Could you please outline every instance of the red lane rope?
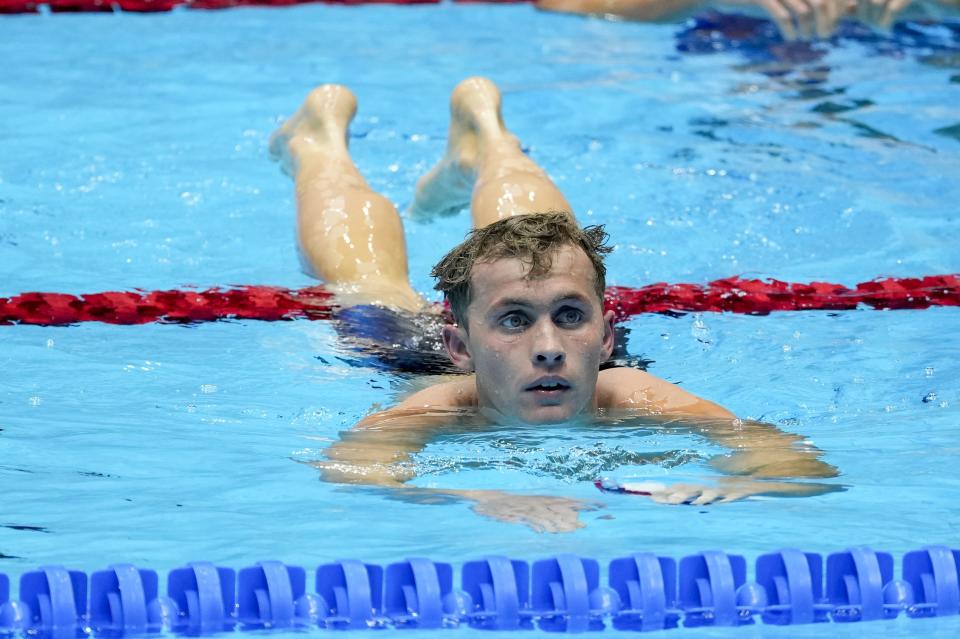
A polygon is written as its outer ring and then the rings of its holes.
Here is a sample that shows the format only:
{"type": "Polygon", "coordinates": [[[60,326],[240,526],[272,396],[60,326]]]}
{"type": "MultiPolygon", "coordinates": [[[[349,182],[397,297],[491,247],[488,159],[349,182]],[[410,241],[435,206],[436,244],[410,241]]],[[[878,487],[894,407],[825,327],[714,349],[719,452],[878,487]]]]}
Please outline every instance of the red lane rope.
{"type": "MultiPolygon", "coordinates": [[[[299,319],[329,319],[336,306],[331,293],[319,286],[296,290],[265,286],[244,286],[229,289],[104,292],[78,296],[60,293],[30,292],[0,299],[0,324],[24,324],[54,326],[94,321],[116,324],[141,324],[153,322],[184,323],[237,319],[273,321],[299,319]]],[[[889,278],[860,283],[853,289],[834,283],[814,282],[810,284],[730,278],[714,281],[706,285],[657,283],[639,288],[609,287],[606,296],[607,308],[614,310],[619,320],[642,313],[700,312],[727,312],[747,314],[766,314],[776,311],[824,310],[851,310],[862,306],[877,309],[922,309],[934,306],[960,306],[960,274],[949,274],[912,278],[889,278]]]]}
{"type": "Polygon", "coordinates": [[[610,287],[607,291],[607,306],[616,311],[618,320],[641,313],[667,313],[673,311],[726,312],[763,315],[775,311],[828,310],[852,310],[862,306],[883,310],[908,309],[922,309],[934,306],[960,306],[960,275],[949,274],[912,278],[888,278],[859,283],[852,289],[840,284],[817,282],[807,284],[744,279],[736,277],[713,281],[705,286],[693,284],[655,284],[636,289],[610,287]]]}
{"type": "MultiPolygon", "coordinates": [[[[175,8],[181,6],[192,9],[223,9],[246,6],[285,6],[321,2],[328,4],[357,5],[368,4],[437,4],[442,0],[0,0],[0,14],[37,13],[41,6],[48,6],[52,12],[111,12],[117,10],[142,13],[170,11],[175,8]]],[[[531,1],[529,0],[454,0],[461,2],[508,3],[531,1]]]]}

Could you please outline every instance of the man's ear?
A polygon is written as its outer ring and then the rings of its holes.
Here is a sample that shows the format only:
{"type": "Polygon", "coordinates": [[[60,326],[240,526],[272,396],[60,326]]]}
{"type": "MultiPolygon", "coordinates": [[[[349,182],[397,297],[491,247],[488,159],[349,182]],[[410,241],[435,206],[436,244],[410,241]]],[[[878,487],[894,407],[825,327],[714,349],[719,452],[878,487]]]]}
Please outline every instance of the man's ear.
{"type": "Polygon", "coordinates": [[[458,368],[467,372],[472,372],[474,368],[472,357],[468,343],[466,330],[458,325],[448,325],[443,326],[442,334],[442,338],[444,346],[453,364],[458,368]]]}
{"type": "Polygon", "coordinates": [[[602,361],[608,360],[611,356],[615,347],[615,333],[614,328],[615,314],[613,310],[609,310],[604,313],[603,320],[604,326],[603,343],[603,357],[602,361]]]}

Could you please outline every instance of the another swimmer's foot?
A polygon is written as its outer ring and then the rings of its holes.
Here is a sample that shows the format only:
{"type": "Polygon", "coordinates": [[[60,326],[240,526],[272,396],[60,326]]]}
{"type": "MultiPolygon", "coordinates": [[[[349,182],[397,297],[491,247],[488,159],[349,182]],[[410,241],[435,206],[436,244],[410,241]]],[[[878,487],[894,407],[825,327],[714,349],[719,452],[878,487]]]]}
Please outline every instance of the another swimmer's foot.
{"type": "Polygon", "coordinates": [[[446,154],[433,168],[418,181],[413,202],[409,212],[412,217],[423,220],[439,216],[453,215],[469,205],[483,151],[486,146],[497,143],[508,143],[519,144],[504,126],[501,113],[501,99],[499,90],[489,79],[478,77],[473,77],[460,82],[451,94],[451,117],[446,154]]]}
{"type": "Polygon", "coordinates": [[[311,156],[320,155],[327,159],[348,158],[347,143],[347,130],[357,110],[357,101],[353,93],[343,85],[325,84],[312,90],[296,113],[283,123],[272,135],[269,142],[269,151],[272,159],[279,162],[283,171],[294,178],[301,161],[311,156]]]}

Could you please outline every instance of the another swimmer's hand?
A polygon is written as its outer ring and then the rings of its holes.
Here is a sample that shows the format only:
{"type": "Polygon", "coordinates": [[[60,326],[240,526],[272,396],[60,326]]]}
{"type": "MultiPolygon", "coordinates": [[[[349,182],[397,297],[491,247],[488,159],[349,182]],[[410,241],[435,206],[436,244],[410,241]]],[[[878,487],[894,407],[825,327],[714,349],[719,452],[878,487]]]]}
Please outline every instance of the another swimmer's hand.
{"type": "Polygon", "coordinates": [[[461,491],[444,491],[464,497],[476,502],[472,508],[478,514],[503,522],[523,524],[538,532],[558,533],[569,532],[585,527],[578,517],[580,512],[591,511],[601,507],[601,504],[560,497],[529,495],[520,495],[490,490],[465,490],[461,491]]]}
{"type": "MultiPolygon", "coordinates": [[[[719,0],[718,4],[722,6],[755,6],[761,8],[777,25],[783,37],[788,41],[799,40],[810,40],[818,38],[829,38],[835,31],[839,22],[849,11],[849,0],[719,0]]],[[[904,0],[890,0],[899,2],[904,0]]]]}
{"type": "Polygon", "coordinates": [[[557,12],[621,18],[638,21],[652,21],[684,18],[704,0],[536,0],[535,5],[538,9],[557,12]]]}
{"type": "Polygon", "coordinates": [[[855,4],[855,14],[856,18],[869,25],[885,31],[890,29],[897,15],[903,11],[912,4],[912,0],[853,0],[855,4]]]}

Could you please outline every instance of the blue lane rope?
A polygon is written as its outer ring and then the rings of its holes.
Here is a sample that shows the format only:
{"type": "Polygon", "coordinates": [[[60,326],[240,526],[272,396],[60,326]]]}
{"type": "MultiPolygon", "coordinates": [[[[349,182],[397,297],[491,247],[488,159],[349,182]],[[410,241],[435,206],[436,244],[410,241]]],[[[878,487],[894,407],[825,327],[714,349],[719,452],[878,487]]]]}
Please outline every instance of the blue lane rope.
{"type": "Polygon", "coordinates": [[[903,612],[908,618],[960,615],[960,551],[935,545],[904,554],[899,579],[895,579],[893,555],[860,547],[824,556],[792,549],[761,555],[754,564],[754,581],[749,581],[745,557],[709,550],[677,560],[643,552],[612,560],[606,569],[607,585],[601,585],[601,568],[598,560],[563,554],[531,563],[497,556],[462,563],[459,590],[454,587],[454,566],[417,557],[383,567],[348,559],[318,566],[310,593],[306,568],[265,560],[239,571],[199,561],[168,572],[165,595],[160,593],[158,572],[121,563],[91,574],[50,565],[20,575],[17,599],[11,596],[9,577],[0,572],[0,635],[71,639],[90,634],[113,638],[162,631],[199,635],[242,630],[327,628],[346,629],[397,627],[434,628],[464,626],[501,630],[538,628],[542,630],[578,632],[605,628],[642,631],[698,626],[740,626],[760,622],[779,625],[893,619],[903,612]]]}

